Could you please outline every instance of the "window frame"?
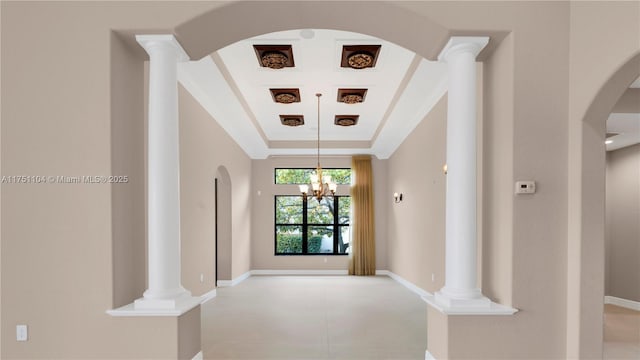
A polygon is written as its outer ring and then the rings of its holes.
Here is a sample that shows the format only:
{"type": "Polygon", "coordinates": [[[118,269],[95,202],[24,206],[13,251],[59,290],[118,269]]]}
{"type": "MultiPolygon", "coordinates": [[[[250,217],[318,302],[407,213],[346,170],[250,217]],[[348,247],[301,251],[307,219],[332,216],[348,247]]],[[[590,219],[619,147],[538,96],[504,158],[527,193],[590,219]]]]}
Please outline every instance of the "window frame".
{"type": "Polygon", "coordinates": [[[348,253],[339,253],[339,238],[342,228],[351,226],[350,222],[346,224],[339,224],[340,213],[339,208],[340,202],[339,198],[351,198],[351,195],[335,195],[331,197],[334,205],[333,223],[329,224],[324,224],[308,223],[308,201],[311,197],[304,197],[300,194],[296,195],[283,195],[274,195],[273,205],[274,203],[274,256],[315,256],[319,255],[324,256],[341,256],[348,255],[348,253]],[[302,224],[282,223],[276,223],[278,207],[277,197],[295,197],[298,196],[302,197],[302,224]],[[309,243],[308,234],[308,230],[310,226],[333,226],[333,252],[329,253],[310,253],[308,247],[309,243]],[[300,226],[302,229],[302,251],[299,253],[278,253],[277,249],[278,241],[278,226],[300,226]]]}

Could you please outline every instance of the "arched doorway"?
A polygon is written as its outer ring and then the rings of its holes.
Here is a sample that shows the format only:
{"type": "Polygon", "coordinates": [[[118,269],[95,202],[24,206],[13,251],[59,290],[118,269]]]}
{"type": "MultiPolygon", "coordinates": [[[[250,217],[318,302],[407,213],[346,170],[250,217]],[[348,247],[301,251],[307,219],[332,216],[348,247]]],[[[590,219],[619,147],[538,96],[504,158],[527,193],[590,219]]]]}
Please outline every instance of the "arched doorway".
{"type": "Polygon", "coordinates": [[[640,225],[638,221],[640,214],[640,142],[640,89],[632,87],[627,90],[616,104],[607,121],[606,159],[605,220],[605,255],[604,304],[603,359],[623,358],[634,353],[640,358],[640,225]]]}
{"type": "Polygon", "coordinates": [[[604,282],[605,176],[605,153],[606,121],[614,106],[633,81],[640,76],[640,52],[636,52],[620,65],[600,88],[581,120],[576,126],[575,142],[570,143],[569,198],[568,287],[567,357],[582,357],[602,352],[604,282]]]}
{"type": "MultiPolygon", "coordinates": [[[[452,35],[448,29],[430,20],[427,16],[384,2],[371,2],[363,6],[354,2],[341,3],[337,13],[335,4],[328,2],[290,2],[277,5],[273,3],[264,5],[259,2],[241,2],[210,11],[175,28],[175,35],[182,46],[189,54],[192,60],[198,60],[232,43],[263,34],[295,29],[325,29],[349,31],[377,37],[404,47],[424,58],[434,60],[452,35]],[[246,23],[238,28],[237,23],[251,14],[262,14],[254,21],[246,23]],[[213,37],[202,36],[203,34],[217,34],[213,37]]],[[[505,36],[505,32],[481,31],[485,35],[491,36],[492,40],[490,47],[496,47],[505,36]]],[[[477,35],[477,32],[461,31],[455,35],[477,35]]],[[[511,292],[511,283],[507,283],[505,292],[511,292]]],[[[222,249],[219,248],[220,260],[224,257],[222,249]]],[[[219,279],[225,280],[221,269],[219,279]]],[[[222,215],[220,207],[216,213],[222,215]]],[[[507,52],[513,49],[509,46],[507,52]]],[[[512,61],[509,56],[506,61],[512,61]]],[[[238,250],[234,255],[240,255],[238,250]]]]}
{"type": "MultiPolygon", "coordinates": [[[[340,3],[340,13],[345,16],[337,16],[335,3],[325,2],[289,2],[281,3],[239,2],[211,10],[176,27],[174,33],[176,38],[192,60],[199,60],[233,43],[259,35],[279,31],[310,28],[340,30],[355,32],[377,37],[404,47],[427,59],[435,60],[439,52],[449,39],[450,31],[443,26],[417,13],[387,2],[371,2],[364,6],[350,2],[340,3]],[[262,14],[250,22],[237,26],[238,21],[256,13],[262,14]],[[419,36],[415,29],[420,29],[419,33],[423,32],[429,36],[419,36]],[[217,34],[214,36],[203,36],[203,34],[217,34]]],[[[225,192],[222,178],[217,175],[218,181],[217,229],[217,257],[216,264],[218,285],[223,286],[233,278],[231,259],[232,254],[231,245],[226,250],[224,240],[224,226],[227,222],[226,216],[230,216],[231,212],[225,213],[222,196],[225,192]],[[229,269],[227,275],[225,267],[229,269]]]]}
{"type": "Polygon", "coordinates": [[[298,29],[328,29],[348,31],[377,37],[404,47],[429,60],[435,60],[451,35],[450,31],[443,26],[419,14],[386,2],[368,2],[365,7],[355,2],[341,2],[337,12],[336,4],[331,2],[286,2],[275,5],[271,3],[247,1],[236,3],[209,11],[176,27],[175,36],[192,60],[197,60],[235,42],[259,35],[278,31],[298,29]],[[252,21],[237,26],[238,21],[258,12],[262,16],[252,17],[252,21]],[[202,34],[214,34],[217,36],[202,36],[202,34]]]}
{"type": "Polygon", "coordinates": [[[232,200],[231,202],[232,187],[231,178],[225,166],[219,166],[216,171],[215,180],[215,237],[216,249],[215,256],[216,286],[224,285],[228,281],[232,281],[232,200]]]}

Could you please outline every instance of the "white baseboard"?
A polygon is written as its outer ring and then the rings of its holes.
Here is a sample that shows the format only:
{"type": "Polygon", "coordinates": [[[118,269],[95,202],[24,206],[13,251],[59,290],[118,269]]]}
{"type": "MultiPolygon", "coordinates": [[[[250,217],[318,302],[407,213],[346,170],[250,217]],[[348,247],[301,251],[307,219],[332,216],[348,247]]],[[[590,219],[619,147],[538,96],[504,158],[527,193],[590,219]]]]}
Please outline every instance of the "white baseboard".
{"type": "Polygon", "coordinates": [[[232,280],[218,280],[217,282],[217,286],[220,287],[232,287],[237,285],[251,276],[251,271],[246,272],[240,276],[232,280]]]}
{"type": "Polygon", "coordinates": [[[436,359],[427,349],[425,352],[425,360],[436,360],[436,359]]]}
{"type": "Polygon", "coordinates": [[[615,305],[629,309],[637,311],[640,311],[640,302],[611,296],[605,296],[604,300],[605,304],[610,304],[615,305]]]}
{"type": "Polygon", "coordinates": [[[201,351],[197,353],[192,359],[193,360],[201,360],[205,359],[203,357],[203,352],[201,351]]]}
{"type": "Polygon", "coordinates": [[[348,275],[348,270],[252,270],[250,275],[321,275],[348,275]]]}
{"type": "MultiPolygon", "coordinates": [[[[333,276],[348,275],[348,270],[319,270],[271,269],[260,269],[256,270],[250,270],[234,280],[217,280],[217,287],[230,287],[235,286],[251,276],[302,276],[333,276]]],[[[422,297],[427,296],[432,296],[432,294],[419,287],[398,275],[388,270],[376,270],[376,276],[388,276],[418,295],[422,297]]]]}
{"type": "Polygon", "coordinates": [[[217,295],[216,289],[214,289],[200,296],[201,300],[201,305],[204,304],[209,301],[216,297],[217,295]]]}
{"type": "Polygon", "coordinates": [[[413,292],[417,294],[422,297],[428,296],[432,296],[432,294],[421,288],[412,283],[398,275],[390,271],[387,271],[387,276],[388,276],[397,282],[401,284],[413,292]]]}

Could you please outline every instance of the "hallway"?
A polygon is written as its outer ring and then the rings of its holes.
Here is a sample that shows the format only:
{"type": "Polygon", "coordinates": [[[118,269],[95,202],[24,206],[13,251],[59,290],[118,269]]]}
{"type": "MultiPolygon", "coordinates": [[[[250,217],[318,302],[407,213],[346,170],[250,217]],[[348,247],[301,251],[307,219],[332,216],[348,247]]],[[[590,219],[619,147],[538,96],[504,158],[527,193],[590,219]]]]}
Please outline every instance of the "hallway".
{"type": "Polygon", "coordinates": [[[331,276],[255,276],[232,288],[218,288],[217,297],[202,306],[202,347],[205,359],[324,359],[328,358],[347,359],[424,359],[426,344],[426,314],[427,304],[415,294],[386,276],[366,277],[331,276]]]}

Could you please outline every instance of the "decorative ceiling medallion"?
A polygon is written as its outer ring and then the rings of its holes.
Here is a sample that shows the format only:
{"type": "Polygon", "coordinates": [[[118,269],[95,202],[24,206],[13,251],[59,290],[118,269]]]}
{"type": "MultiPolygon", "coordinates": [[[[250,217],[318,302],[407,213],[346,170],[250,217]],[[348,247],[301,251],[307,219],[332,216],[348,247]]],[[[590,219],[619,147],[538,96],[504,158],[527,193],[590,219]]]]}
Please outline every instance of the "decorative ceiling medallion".
{"type": "Polygon", "coordinates": [[[374,57],[371,53],[365,52],[357,52],[359,53],[354,53],[348,56],[347,60],[350,67],[356,69],[360,69],[372,66],[374,57]]]}
{"type": "Polygon", "coordinates": [[[287,89],[274,89],[270,89],[273,100],[277,103],[288,104],[296,102],[300,102],[300,93],[299,89],[295,88],[287,89]]]}
{"type": "Polygon", "coordinates": [[[340,88],[342,89],[338,89],[338,94],[337,101],[342,102],[348,104],[354,104],[363,102],[368,89],[344,89],[340,88]]]}
{"type": "Polygon", "coordinates": [[[284,53],[277,51],[269,51],[271,52],[266,52],[262,55],[261,60],[262,66],[267,67],[274,69],[280,69],[285,67],[288,60],[288,57],[284,53]]]}
{"type": "Polygon", "coordinates": [[[357,124],[359,117],[359,115],[336,115],[335,118],[334,122],[336,125],[343,126],[352,126],[357,124]]]}
{"type": "Polygon", "coordinates": [[[282,124],[282,125],[295,127],[297,126],[304,125],[304,119],[303,115],[280,115],[280,120],[282,124]]]}
{"type": "Polygon", "coordinates": [[[345,95],[341,98],[341,102],[348,104],[350,104],[361,103],[363,100],[362,96],[357,94],[347,94],[349,95],[345,95]]]}
{"type": "Polygon", "coordinates": [[[297,97],[293,94],[289,93],[281,93],[275,96],[275,98],[276,102],[281,103],[287,104],[292,103],[298,101],[297,97]]]}
{"type": "Polygon", "coordinates": [[[261,66],[273,69],[281,69],[285,67],[293,67],[294,63],[293,54],[291,45],[253,45],[256,55],[261,66]]]}
{"type": "Polygon", "coordinates": [[[343,45],[341,67],[349,67],[355,69],[363,69],[375,66],[381,46],[382,45],[343,45]]]}

